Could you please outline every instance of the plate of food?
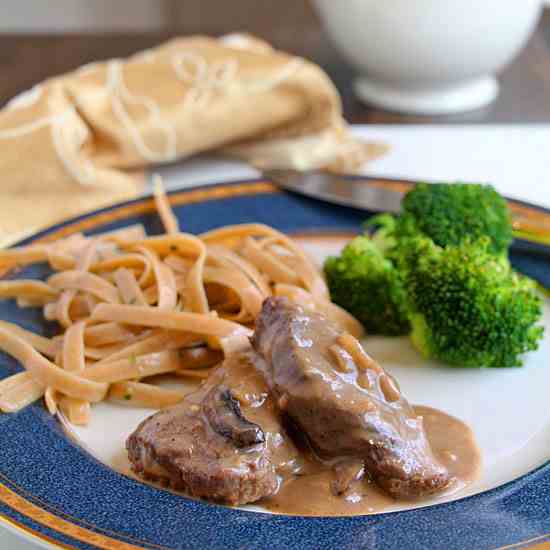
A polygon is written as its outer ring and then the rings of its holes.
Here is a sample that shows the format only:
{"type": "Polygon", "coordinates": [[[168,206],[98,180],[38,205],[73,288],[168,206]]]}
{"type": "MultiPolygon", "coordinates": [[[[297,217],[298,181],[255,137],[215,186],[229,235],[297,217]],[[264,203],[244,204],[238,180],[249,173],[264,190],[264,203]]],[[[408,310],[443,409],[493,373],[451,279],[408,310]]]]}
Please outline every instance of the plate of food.
{"type": "Polygon", "coordinates": [[[358,210],[284,192],[266,181],[251,180],[176,191],[119,204],[57,225],[0,252],[0,297],[0,404],[1,414],[0,511],[2,523],[50,546],[68,548],[223,548],[322,549],[345,548],[509,548],[543,541],[550,531],[550,411],[548,407],[550,302],[544,289],[550,287],[548,252],[544,246],[515,246],[512,214],[547,225],[550,213],[541,208],[503,199],[489,186],[465,185],[409,186],[401,214],[370,216],[358,210]]]}

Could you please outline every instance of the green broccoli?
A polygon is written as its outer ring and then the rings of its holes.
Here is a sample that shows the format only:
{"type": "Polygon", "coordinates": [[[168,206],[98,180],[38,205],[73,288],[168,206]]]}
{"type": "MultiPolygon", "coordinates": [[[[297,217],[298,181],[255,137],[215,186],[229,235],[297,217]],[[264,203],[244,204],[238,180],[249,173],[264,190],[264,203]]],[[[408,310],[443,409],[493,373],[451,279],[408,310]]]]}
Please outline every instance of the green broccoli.
{"type": "Polygon", "coordinates": [[[325,261],[324,269],[332,301],[346,309],[362,323],[367,331],[374,334],[395,335],[407,334],[410,328],[405,307],[405,293],[399,273],[390,259],[385,257],[384,250],[387,246],[381,231],[374,239],[364,236],[360,236],[351,241],[338,257],[330,257],[325,261]]]}
{"type": "Polygon", "coordinates": [[[406,194],[402,202],[402,214],[399,216],[394,236],[398,239],[420,233],[430,237],[438,246],[459,245],[466,237],[473,241],[486,235],[490,240],[489,251],[497,255],[506,255],[513,238],[513,231],[510,213],[505,199],[490,185],[456,183],[452,184],[439,183],[435,184],[420,183],[406,194]]]}
{"type": "Polygon", "coordinates": [[[401,256],[398,263],[406,290],[409,317],[412,328],[411,339],[416,348],[425,356],[439,359],[451,365],[470,367],[506,367],[521,366],[521,354],[536,349],[544,327],[536,325],[541,317],[541,300],[535,292],[536,285],[533,281],[514,272],[505,257],[497,257],[490,253],[490,239],[486,237],[474,242],[465,241],[458,246],[439,247],[430,239],[420,235],[400,241],[398,251],[401,256]]]}
{"type": "Polygon", "coordinates": [[[332,300],[346,309],[362,322],[368,332],[389,335],[403,334],[412,329],[410,336],[413,343],[425,356],[439,359],[453,365],[468,367],[505,367],[520,366],[522,353],[536,349],[544,328],[536,324],[541,318],[542,302],[535,292],[536,284],[513,271],[507,258],[507,251],[512,239],[512,225],[506,202],[492,187],[474,184],[419,184],[404,197],[402,213],[398,216],[383,214],[369,219],[365,225],[372,238],[367,235],[355,238],[337,258],[329,258],[325,265],[325,272],[332,300]]]}

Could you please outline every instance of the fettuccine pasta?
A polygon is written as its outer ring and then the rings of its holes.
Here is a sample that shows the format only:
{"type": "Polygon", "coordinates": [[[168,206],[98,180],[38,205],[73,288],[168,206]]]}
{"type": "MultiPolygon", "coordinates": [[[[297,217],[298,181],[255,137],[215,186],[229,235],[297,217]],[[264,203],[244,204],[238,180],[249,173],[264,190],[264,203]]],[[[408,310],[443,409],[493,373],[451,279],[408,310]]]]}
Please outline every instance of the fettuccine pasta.
{"type": "Polygon", "coordinates": [[[14,413],[43,396],[50,413],[61,412],[74,424],[88,424],[95,403],[108,399],[131,406],[161,408],[179,402],[185,395],[184,390],[167,389],[154,383],[153,377],[172,375],[201,382],[229,354],[247,347],[254,323],[266,296],[280,295],[318,312],[339,324],[345,332],[357,337],[361,336],[362,326],[346,312],[330,301],[326,284],[319,271],[296,242],[273,228],[260,224],[247,224],[222,227],[197,236],[182,232],[161,185],[157,180],[154,195],[155,203],[166,234],[147,237],[142,226],[136,225],[92,237],[77,233],[54,243],[33,245],[0,251],[0,267],[11,268],[46,261],[54,272],[45,281],[14,279],[0,281],[0,299],[16,299],[19,306],[42,308],[45,319],[57,321],[61,333],[49,338],[8,322],[0,321],[0,350],[14,357],[25,369],[0,381],[0,411],[14,413]]]}

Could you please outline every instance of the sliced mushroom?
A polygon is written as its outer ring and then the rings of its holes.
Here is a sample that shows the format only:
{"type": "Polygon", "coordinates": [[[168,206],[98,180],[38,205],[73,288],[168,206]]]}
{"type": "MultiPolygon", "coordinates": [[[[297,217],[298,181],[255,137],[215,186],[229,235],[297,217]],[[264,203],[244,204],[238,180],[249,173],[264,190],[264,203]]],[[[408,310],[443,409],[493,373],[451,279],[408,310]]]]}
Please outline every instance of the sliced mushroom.
{"type": "Polygon", "coordinates": [[[229,389],[222,385],[214,388],[207,394],[202,404],[203,411],[210,425],[215,432],[232,441],[236,448],[241,448],[248,447],[265,442],[265,435],[260,426],[249,421],[243,416],[239,402],[233,395],[229,389]]]}

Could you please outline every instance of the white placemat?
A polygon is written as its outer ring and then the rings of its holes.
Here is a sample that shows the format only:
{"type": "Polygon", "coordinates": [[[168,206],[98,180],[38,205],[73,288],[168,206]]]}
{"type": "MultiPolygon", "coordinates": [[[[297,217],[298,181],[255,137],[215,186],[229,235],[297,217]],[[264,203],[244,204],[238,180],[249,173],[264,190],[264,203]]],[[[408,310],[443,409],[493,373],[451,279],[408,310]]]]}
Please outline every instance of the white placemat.
{"type": "MultiPolygon", "coordinates": [[[[354,126],[357,135],[386,142],[391,146],[391,151],[385,157],[370,164],[363,170],[368,174],[416,179],[451,181],[491,182],[502,194],[550,207],[550,125],[535,125],[433,126],[354,126]]],[[[160,170],[168,187],[173,188],[256,177],[259,173],[243,163],[205,157],[195,159],[160,170]]],[[[0,550],[37,550],[36,544],[15,538],[13,534],[1,527],[0,532],[0,550]]]]}
{"type": "Polygon", "coordinates": [[[367,171],[381,175],[421,179],[453,181],[490,182],[502,193],[515,198],[550,207],[550,165],[548,161],[550,150],[550,125],[537,125],[427,126],[362,126],[355,129],[360,135],[387,142],[391,147],[390,153],[369,166],[367,171]]]}

